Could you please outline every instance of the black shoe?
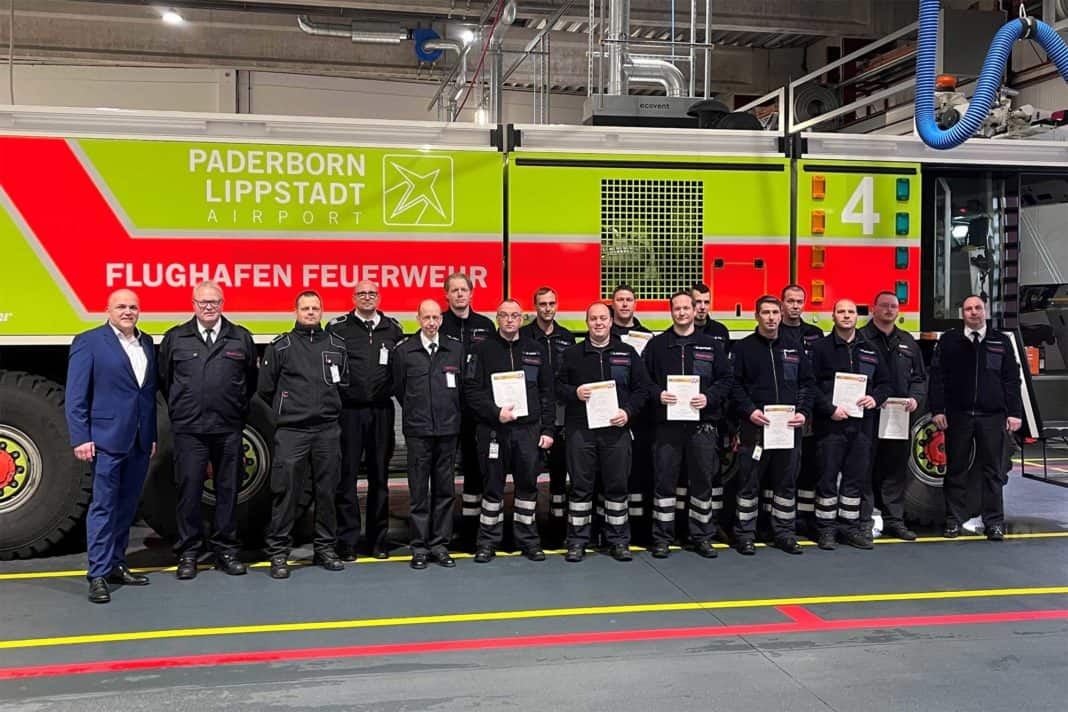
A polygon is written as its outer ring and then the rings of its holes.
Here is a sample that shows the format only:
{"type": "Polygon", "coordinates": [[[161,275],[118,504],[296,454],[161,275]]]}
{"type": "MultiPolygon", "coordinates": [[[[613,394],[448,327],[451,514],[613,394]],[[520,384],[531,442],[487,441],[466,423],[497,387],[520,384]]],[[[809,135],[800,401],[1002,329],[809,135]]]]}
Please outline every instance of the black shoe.
{"type": "Polygon", "coordinates": [[[238,559],[234,554],[227,553],[217,554],[215,568],[220,571],[228,575],[233,576],[245,575],[247,571],[245,564],[238,559]]]}
{"type": "Polygon", "coordinates": [[[943,534],[943,538],[951,539],[959,537],[961,533],[961,528],[959,524],[955,522],[947,522],[944,527],[943,534]]]}
{"type": "Polygon", "coordinates": [[[440,566],[447,568],[452,568],[456,566],[455,562],[447,550],[439,550],[441,551],[431,553],[431,558],[440,566]]]}
{"type": "Polygon", "coordinates": [[[669,558],[670,550],[668,545],[663,543],[656,543],[649,549],[654,558],[663,559],[669,558]]]}
{"type": "Polygon", "coordinates": [[[290,570],[285,556],[272,557],[270,561],[270,576],[274,579],[288,579],[290,576],[290,570]]]}
{"type": "Polygon", "coordinates": [[[347,544],[340,543],[335,547],[335,551],[339,559],[340,559],[344,562],[355,562],[358,558],[355,548],[347,544]]]}
{"type": "Polygon", "coordinates": [[[427,568],[428,562],[428,557],[426,553],[422,552],[417,552],[412,555],[410,563],[410,568],[417,570],[422,570],[427,568]]]}
{"type": "Polygon", "coordinates": [[[718,553],[709,540],[703,540],[696,543],[694,548],[695,552],[703,558],[713,559],[718,557],[718,553]]]}
{"type": "Polygon", "coordinates": [[[796,539],[792,537],[787,538],[777,539],[775,542],[775,546],[786,553],[793,555],[799,555],[803,553],[803,549],[796,539]]]}
{"type": "Polygon", "coordinates": [[[388,550],[384,548],[376,546],[372,551],[372,557],[379,560],[384,560],[389,559],[390,555],[388,550]]]}
{"type": "Polygon", "coordinates": [[[523,551],[523,556],[529,560],[536,562],[545,561],[546,557],[544,551],[536,546],[523,551]]]}
{"type": "Polygon", "coordinates": [[[585,556],[585,550],[584,546],[578,545],[573,545],[568,547],[564,557],[565,562],[574,563],[581,562],[585,556]]]}
{"type": "Polygon", "coordinates": [[[95,577],[89,580],[89,587],[88,600],[93,603],[102,604],[110,603],[111,599],[106,579],[103,577],[95,577]]]}
{"type": "Polygon", "coordinates": [[[345,565],[331,548],[315,554],[313,563],[317,564],[327,571],[342,571],[345,565]]]}
{"type": "Polygon", "coordinates": [[[737,552],[746,556],[752,556],[756,554],[756,548],[753,539],[739,539],[735,545],[737,552]]]}
{"type": "Polygon", "coordinates": [[[834,529],[819,531],[817,542],[819,550],[834,550],[837,548],[836,541],[836,534],[834,529]]]}
{"type": "Polygon", "coordinates": [[[149,585],[150,581],[147,576],[133,573],[126,565],[119,565],[108,575],[107,582],[112,584],[134,586],[144,586],[149,585]]]}
{"type": "Polygon", "coordinates": [[[1000,524],[996,524],[988,527],[987,526],[985,531],[987,539],[991,541],[1003,541],[1005,537],[1004,527],[1000,524]]]}
{"type": "Polygon", "coordinates": [[[178,580],[192,580],[198,575],[198,564],[196,558],[183,556],[179,560],[175,575],[178,580]]]}
{"type": "Polygon", "coordinates": [[[838,535],[842,542],[850,546],[858,549],[867,550],[873,549],[873,542],[860,530],[852,528],[846,528],[839,531],[838,535]]]}
{"type": "Polygon", "coordinates": [[[492,549],[485,547],[479,547],[476,551],[474,557],[475,563],[488,563],[494,558],[495,554],[492,549]]]}
{"type": "Polygon", "coordinates": [[[916,532],[912,531],[902,524],[891,524],[883,528],[883,534],[888,537],[895,538],[906,541],[912,541],[916,540],[918,536],[916,532]]]}
{"type": "Polygon", "coordinates": [[[609,553],[614,560],[621,562],[627,562],[632,561],[633,558],[628,546],[624,544],[616,544],[611,546],[609,553]]]}

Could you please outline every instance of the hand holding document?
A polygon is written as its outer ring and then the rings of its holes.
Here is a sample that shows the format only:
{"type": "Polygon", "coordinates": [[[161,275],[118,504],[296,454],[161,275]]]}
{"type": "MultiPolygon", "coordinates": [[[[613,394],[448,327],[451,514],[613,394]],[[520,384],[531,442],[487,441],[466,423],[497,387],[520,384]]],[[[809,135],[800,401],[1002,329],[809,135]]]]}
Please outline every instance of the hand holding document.
{"type": "Polygon", "coordinates": [[[699,410],[690,405],[690,401],[700,394],[700,377],[696,375],[668,375],[666,391],[676,396],[677,400],[674,404],[667,404],[667,421],[698,421],[700,417],[699,410]]]}
{"type": "Polygon", "coordinates": [[[500,408],[512,406],[514,415],[519,418],[529,415],[527,399],[525,372],[521,371],[502,372],[491,374],[492,391],[495,405],[500,408]]]}
{"type": "Polygon", "coordinates": [[[795,412],[795,405],[769,405],[763,407],[763,412],[769,423],[764,426],[763,437],[763,450],[786,450],[793,449],[795,445],[795,429],[790,427],[789,423],[795,412]]]}
{"type": "Polygon", "coordinates": [[[888,398],[884,403],[880,411],[878,427],[878,438],[892,440],[908,440],[910,436],[909,429],[910,416],[908,410],[909,398],[888,398]]]}
{"type": "Polygon", "coordinates": [[[864,409],[857,402],[866,396],[867,379],[866,375],[843,372],[836,372],[832,397],[832,401],[834,405],[843,409],[850,417],[861,418],[864,414],[864,409]]]}
{"type": "Polygon", "coordinates": [[[594,429],[612,426],[611,420],[615,417],[619,410],[618,398],[615,380],[610,380],[585,384],[590,390],[590,398],[585,402],[588,427],[594,429]]]}
{"type": "Polygon", "coordinates": [[[638,355],[642,354],[644,349],[652,338],[653,334],[645,332],[635,331],[631,330],[621,337],[622,342],[631,346],[637,351],[638,355]]]}

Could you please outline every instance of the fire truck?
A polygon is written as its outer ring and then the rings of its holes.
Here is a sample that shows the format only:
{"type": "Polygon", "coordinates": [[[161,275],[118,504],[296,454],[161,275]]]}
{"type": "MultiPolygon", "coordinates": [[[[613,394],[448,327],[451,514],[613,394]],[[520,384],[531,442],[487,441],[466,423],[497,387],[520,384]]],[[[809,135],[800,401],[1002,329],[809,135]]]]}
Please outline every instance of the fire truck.
{"type": "MultiPolygon", "coordinates": [[[[641,320],[655,329],[669,326],[668,298],[676,289],[703,281],[712,287],[712,314],[740,338],[752,329],[755,298],[797,281],[808,291],[806,318],[829,330],[833,302],[847,296],[864,312],[877,292],[890,289],[901,298],[900,327],[928,337],[956,322],[960,299],[973,292],[989,295],[995,324],[1013,330],[1020,316],[1019,269],[1021,202],[1028,187],[1068,166],[1068,143],[974,140],[951,152],[933,151],[914,138],[758,131],[523,125],[488,127],[442,123],[15,107],[0,108],[0,229],[4,274],[0,305],[0,558],[41,555],[79,525],[90,498],[90,469],[73,457],[62,409],[67,350],[75,334],[102,323],[108,292],[126,286],[141,294],[141,328],[158,339],[168,327],[190,318],[192,288],[209,278],[225,291],[227,316],[251,329],[260,344],[291,327],[293,295],[308,288],[321,292],[328,315],[349,310],[354,283],[365,278],[381,284],[383,308],[412,332],[418,302],[441,294],[446,275],[461,270],[473,279],[475,309],[490,311],[505,294],[531,308],[531,295],[543,284],[557,289],[561,322],[582,332],[584,309],[623,282],[635,288],[641,320]]],[[[248,541],[260,536],[269,510],[270,412],[256,401],[246,426],[239,514],[241,533],[248,541]]],[[[933,520],[941,515],[940,481],[946,467],[940,434],[922,413],[914,420],[909,509],[912,518],[933,520]]],[[[160,445],[145,487],[141,514],[159,532],[173,531],[172,451],[165,408],[160,407],[160,445]]],[[[1038,414],[1029,396],[1026,429],[1038,433],[1038,414]]]]}

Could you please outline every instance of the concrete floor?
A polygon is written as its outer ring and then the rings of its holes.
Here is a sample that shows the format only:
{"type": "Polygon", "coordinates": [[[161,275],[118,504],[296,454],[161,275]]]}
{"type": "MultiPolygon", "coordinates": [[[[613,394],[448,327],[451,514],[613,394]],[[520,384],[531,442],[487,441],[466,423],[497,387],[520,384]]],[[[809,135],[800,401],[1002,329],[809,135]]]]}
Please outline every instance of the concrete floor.
{"type": "Polygon", "coordinates": [[[485,566],[460,557],[456,569],[409,570],[407,559],[361,560],[338,574],[300,566],[289,581],[272,581],[261,564],[239,579],[206,570],[193,582],[175,581],[166,548],[145,548],[141,530],[130,559],[152,571],[150,587],[118,589],[107,607],[85,601],[84,554],[0,564],[0,597],[5,615],[0,642],[0,710],[179,710],[442,710],[564,708],[579,710],[926,710],[1065,710],[1068,639],[1068,490],[1014,476],[1005,492],[1010,539],[1000,545],[975,536],[948,542],[933,535],[915,543],[883,541],[872,551],[807,549],[800,558],[762,547],[753,559],[725,549],[714,562],[680,550],[664,561],[641,553],[628,565],[594,554],[581,564],[566,564],[558,554],[539,564],[506,555],[485,566]]]}

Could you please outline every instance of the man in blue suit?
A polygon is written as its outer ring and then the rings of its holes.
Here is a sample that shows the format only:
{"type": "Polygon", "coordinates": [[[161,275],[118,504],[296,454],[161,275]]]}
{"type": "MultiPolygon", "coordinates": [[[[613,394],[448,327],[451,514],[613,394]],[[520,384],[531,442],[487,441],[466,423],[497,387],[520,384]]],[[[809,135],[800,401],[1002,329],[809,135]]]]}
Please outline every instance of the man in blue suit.
{"type": "Polygon", "coordinates": [[[110,603],[109,584],[142,586],[149,583],[148,577],[130,572],[125,562],[125,552],[150,458],[155,453],[156,439],[155,393],[157,388],[155,355],[152,338],[135,328],[139,315],[139,299],[133,291],[121,289],[109,295],[106,324],[78,335],[71,345],[67,378],[65,411],[75,458],[92,463],[93,491],[87,518],[89,601],[96,603],[110,603]]]}

